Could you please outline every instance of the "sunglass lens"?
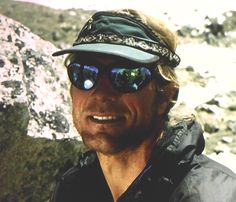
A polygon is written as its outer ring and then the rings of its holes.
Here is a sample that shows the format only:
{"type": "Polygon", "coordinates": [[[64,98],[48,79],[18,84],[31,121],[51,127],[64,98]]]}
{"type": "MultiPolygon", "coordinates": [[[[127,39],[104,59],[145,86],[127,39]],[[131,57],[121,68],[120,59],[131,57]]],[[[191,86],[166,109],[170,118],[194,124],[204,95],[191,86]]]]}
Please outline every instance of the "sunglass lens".
{"type": "Polygon", "coordinates": [[[151,72],[148,68],[142,67],[140,68],[134,68],[130,69],[126,68],[113,68],[111,72],[111,79],[113,84],[116,89],[122,92],[133,92],[137,91],[141,88],[150,80],[151,76],[151,72]]]}
{"type": "Polygon", "coordinates": [[[98,75],[98,68],[94,66],[88,65],[82,65],[78,63],[71,63],[68,68],[68,72],[69,78],[72,84],[78,88],[85,90],[89,90],[94,87],[95,82],[97,81],[98,75]]]}

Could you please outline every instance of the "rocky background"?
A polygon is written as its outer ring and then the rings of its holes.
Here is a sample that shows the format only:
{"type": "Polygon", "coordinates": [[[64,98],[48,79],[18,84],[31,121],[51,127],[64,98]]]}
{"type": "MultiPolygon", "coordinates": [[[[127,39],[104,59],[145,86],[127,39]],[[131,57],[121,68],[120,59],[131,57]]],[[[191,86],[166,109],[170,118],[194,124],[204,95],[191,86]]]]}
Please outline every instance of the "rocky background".
{"type": "MultiPolygon", "coordinates": [[[[51,53],[58,48],[68,47],[74,40],[78,32],[85,21],[94,11],[86,11],[81,9],[57,10],[28,3],[0,0],[0,42],[1,46],[0,53],[0,202],[19,201],[48,201],[58,178],[69,167],[77,162],[78,154],[86,150],[72,125],[69,93],[67,76],[63,67],[63,58],[52,58],[51,53]]],[[[178,115],[195,114],[205,129],[206,145],[205,153],[218,161],[228,166],[236,172],[236,91],[235,85],[236,61],[236,11],[228,11],[220,16],[223,21],[216,18],[205,17],[205,23],[200,27],[194,27],[182,25],[175,25],[181,41],[178,52],[182,59],[180,66],[177,70],[181,86],[179,101],[173,111],[173,116],[178,115]]]]}

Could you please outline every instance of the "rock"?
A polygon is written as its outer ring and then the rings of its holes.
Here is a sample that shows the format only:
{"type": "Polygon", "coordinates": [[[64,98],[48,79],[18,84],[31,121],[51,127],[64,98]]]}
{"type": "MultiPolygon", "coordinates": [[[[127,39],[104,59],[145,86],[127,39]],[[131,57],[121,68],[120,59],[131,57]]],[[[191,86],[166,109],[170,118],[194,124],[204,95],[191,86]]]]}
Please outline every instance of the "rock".
{"type": "Polygon", "coordinates": [[[72,16],[76,16],[77,15],[76,11],[72,10],[69,10],[69,15],[72,16]]]}
{"type": "Polygon", "coordinates": [[[65,22],[60,24],[60,28],[66,32],[68,32],[72,30],[73,29],[71,24],[65,22]]]}
{"type": "Polygon", "coordinates": [[[78,34],[78,29],[79,31],[87,20],[95,11],[80,9],[55,9],[48,7],[40,5],[34,4],[28,2],[18,1],[0,0],[0,13],[21,23],[30,28],[31,31],[46,40],[51,42],[58,47],[62,47],[61,42],[66,43],[66,45],[71,45],[74,41],[78,34]],[[53,37],[55,30],[58,34],[63,40],[59,40],[55,41],[53,37]],[[71,23],[64,28],[60,28],[60,25],[64,23],[71,23]],[[77,31],[73,31],[75,24],[77,31]],[[34,17],[32,20],[32,15],[34,17]],[[68,32],[67,30],[72,30],[68,32]]]}
{"type": "Polygon", "coordinates": [[[63,62],[59,59],[54,59],[51,55],[56,49],[52,44],[44,41],[37,36],[31,33],[29,29],[14,21],[3,16],[0,16],[0,31],[1,39],[0,62],[0,118],[2,125],[0,128],[0,134],[3,134],[7,137],[13,136],[13,133],[21,135],[27,135],[36,137],[59,138],[78,137],[77,133],[72,125],[70,102],[68,87],[69,85],[66,72],[63,66],[63,62]]]}
{"type": "Polygon", "coordinates": [[[224,138],[223,136],[221,140],[222,142],[227,144],[232,143],[233,139],[232,137],[228,137],[224,136],[224,138]]]}
{"type": "Polygon", "coordinates": [[[52,37],[53,41],[58,41],[62,39],[61,33],[57,31],[53,31],[52,33],[52,37]]]}
{"type": "Polygon", "coordinates": [[[232,147],[231,150],[232,153],[236,155],[236,147],[232,147]]]}
{"type": "Polygon", "coordinates": [[[189,26],[183,26],[177,30],[178,35],[182,37],[192,36],[191,35],[191,34],[193,31],[195,29],[189,26]]]}
{"type": "Polygon", "coordinates": [[[194,72],[194,67],[190,66],[187,66],[186,69],[187,72],[194,72]]]}
{"type": "Polygon", "coordinates": [[[236,120],[230,120],[226,122],[227,127],[231,132],[232,130],[233,134],[236,134],[236,120]]]}
{"type": "Polygon", "coordinates": [[[223,114],[223,110],[220,108],[214,105],[210,105],[204,104],[203,105],[196,107],[196,110],[199,112],[206,112],[210,114],[221,115],[223,114]]]}
{"type": "Polygon", "coordinates": [[[230,152],[230,147],[227,145],[220,142],[219,142],[217,146],[215,148],[214,152],[217,154],[221,153],[225,153],[230,152]]]}
{"type": "Polygon", "coordinates": [[[236,91],[234,90],[231,91],[227,93],[229,97],[236,99],[236,91]]]}
{"type": "Polygon", "coordinates": [[[206,102],[206,104],[219,106],[219,101],[216,99],[214,98],[210,100],[211,101],[206,102]]]}
{"type": "Polygon", "coordinates": [[[61,23],[63,23],[65,21],[65,17],[62,13],[60,14],[59,14],[58,18],[58,22],[61,23]]]}
{"type": "Polygon", "coordinates": [[[5,63],[1,58],[0,61],[0,68],[4,67],[5,63]]]}
{"type": "Polygon", "coordinates": [[[231,104],[233,105],[228,106],[228,109],[231,111],[236,111],[236,104],[231,104]]]}
{"type": "Polygon", "coordinates": [[[225,18],[224,23],[223,21],[224,29],[228,32],[234,30],[235,30],[236,24],[236,13],[235,9],[233,10],[232,10],[224,12],[224,14],[223,14],[225,18]]]}
{"type": "Polygon", "coordinates": [[[12,145],[17,141],[23,136],[27,135],[27,128],[29,123],[30,117],[30,113],[28,109],[28,105],[27,102],[16,102],[12,104],[8,104],[6,103],[0,102],[0,143],[1,147],[0,148],[0,152],[1,152],[6,149],[11,145],[12,145]]]}
{"type": "Polygon", "coordinates": [[[225,34],[223,22],[218,22],[220,21],[216,18],[212,18],[208,16],[205,17],[206,23],[205,28],[206,26],[206,31],[207,33],[211,33],[215,36],[225,36],[225,34]]]}
{"type": "Polygon", "coordinates": [[[218,94],[213,97],[215,98],[213,98],[207,102],[205,103],[211,105],[215,105],[222,108],[228,108],[230,110],[231,108],[233,112],[235,106],[234,104],[236,101],[236,96],[234,96],[234,92],[232,91],[230,91],[230,92],[218,94]]]}
{"type": "Polygon", "coordinates": [[[231,101],[228,105],[228,107],[227,105],[228,110],[232,111],[236,111],[236,103],[235,105],[236,101],[236,91],[231,91],[226,94],[231,100],[231,101]]]}
{"type": "Polygon", "coordinates": [[[219,127],[217,125],[209,123],[204,123],[204,131],[207,131],[205,132],[212,134],[210,133],[215,133],[219,131],[219,127]]]}
{"type": "Polygon", "coordinates": [[[222,13],[217,16],[210,16],[206,15],[205,17],[201,16],[198,17],[198,20],[202,19],[201,20],[197,25],[191,25],[191,24],[180,26],[179,24],[177,27],[177,31],[178,35],[182,38],[183,41],[196,41],[199,43],[205,42],[209,44],[214,46],[235,47],[236,44],[235,35],[231,33],[235,33],[236,21],[235,19],[236,13],[235,11],[228,11],[226,12],[222,13]]]}
{"type": "Polygon", "coordinates": [[[72,125],[71,111],[70,107],[69,86],[67,76],[61,60],[52,58],[51,54],[55,49],[54,45],[43,40],[30,32],[30,30],[19,23],[0,15],[0,34],[1,38],[0,61],[0,169],[0,201],[49,201],[57,180],[66,170],[77,163],[79,155],[86,150],[85,146],[77,140],[78,134],[72,125]]]}

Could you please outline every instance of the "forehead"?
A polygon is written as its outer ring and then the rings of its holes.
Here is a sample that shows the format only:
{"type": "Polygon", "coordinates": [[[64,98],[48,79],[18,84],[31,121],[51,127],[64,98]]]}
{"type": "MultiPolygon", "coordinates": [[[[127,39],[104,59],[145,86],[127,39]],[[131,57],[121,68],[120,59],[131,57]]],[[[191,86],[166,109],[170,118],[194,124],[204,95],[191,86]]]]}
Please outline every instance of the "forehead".
{"type": "Polygon", "coordinates": [[[120,60],[120,58],[109,55],[103,55],[105,54],[101,55],[103,54],[99,55],[93,55],[93,60],[98,63],[104,65],[112,65],[112,64],[120,62],[119,58],[120,60]]]}

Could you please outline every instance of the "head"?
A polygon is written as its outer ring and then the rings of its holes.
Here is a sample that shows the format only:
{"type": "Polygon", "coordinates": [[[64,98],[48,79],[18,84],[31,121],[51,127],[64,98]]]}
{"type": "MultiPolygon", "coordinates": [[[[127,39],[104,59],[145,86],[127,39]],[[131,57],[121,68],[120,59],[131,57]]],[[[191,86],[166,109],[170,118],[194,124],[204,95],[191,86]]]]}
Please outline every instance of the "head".
{"type": "Polygon", "coordinates": [[[55,53],[53,55],[69,54],[65,61],[65,65],[68,71],[70,80],[72,81],[71,92],[73,108],[73,115],[74,123],[77,129],[86,145],[92,149],[105,153],[115,153],[128,148],[135,148],[144,143],[150,141],[154,141],[160,137],[169,111],[176,101],[178,94],[178,84],[174,69],[178,65],[180,61],[179,57],[175,54],[176,42],[175,34],[170,31],[162,22],[154,18],[133,10],[125,9],[126,10],[107,12],[98,12],[87,22],[81,31],[72,48],[62,50],[55,53]]]}

